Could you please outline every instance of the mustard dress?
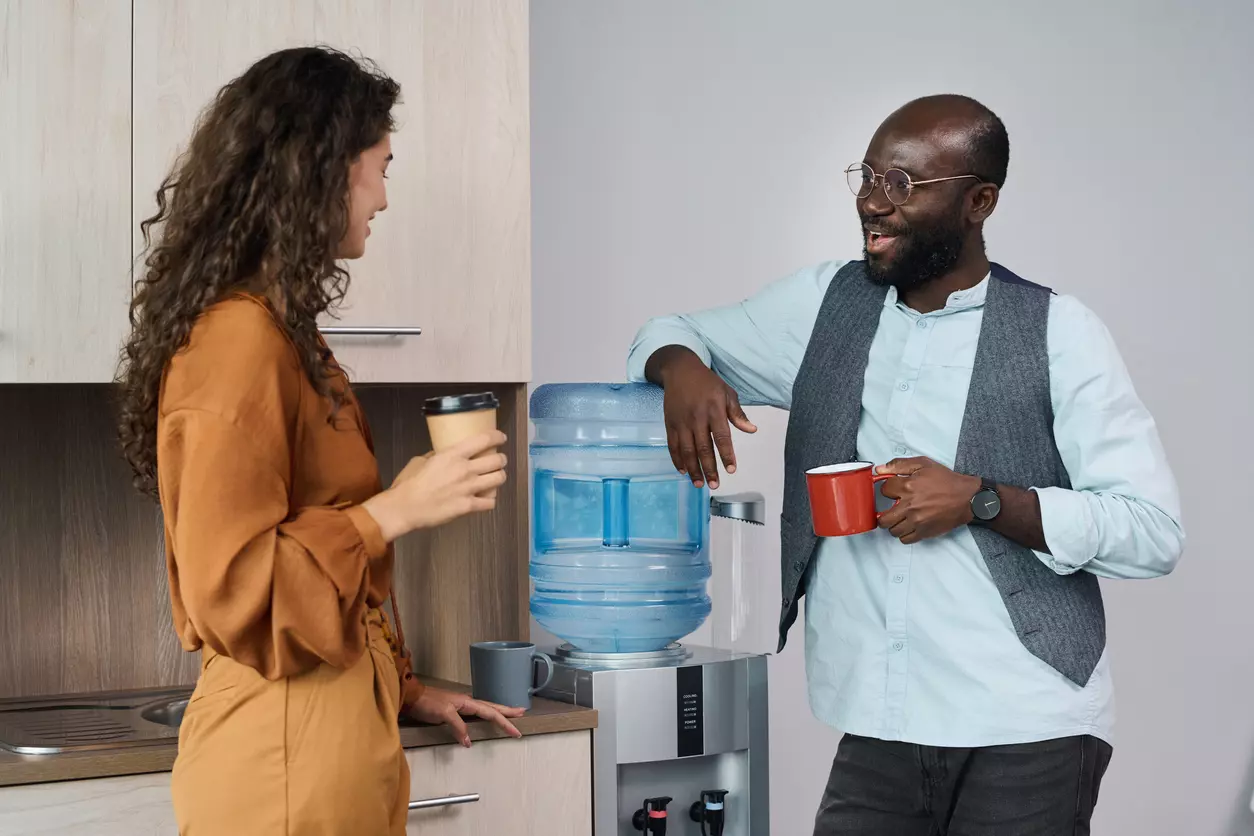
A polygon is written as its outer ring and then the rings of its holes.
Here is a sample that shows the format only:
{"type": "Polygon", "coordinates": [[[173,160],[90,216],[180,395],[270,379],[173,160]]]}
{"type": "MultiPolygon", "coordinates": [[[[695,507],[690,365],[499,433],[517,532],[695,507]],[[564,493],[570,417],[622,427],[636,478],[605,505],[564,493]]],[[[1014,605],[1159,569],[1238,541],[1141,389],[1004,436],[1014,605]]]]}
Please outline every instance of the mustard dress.
{"type": "Polygon", "coordinates": [[[186,651],[202,650],[202,671],[182,723],[171,789],[181,836],[404,834],[410,777],[398,734],[397,714],[422,693],[383,609],[391,590],[393,553],[361,503],[380,490],[378,469],[364,415],[352,397],[332,418],[331,402],[315,393],[300,365],[296,351],[263,298],[239,295],[208,309],[193,327],[189,344],[168,366],[158,408],[158,475],[174,626],[186,651]]]}

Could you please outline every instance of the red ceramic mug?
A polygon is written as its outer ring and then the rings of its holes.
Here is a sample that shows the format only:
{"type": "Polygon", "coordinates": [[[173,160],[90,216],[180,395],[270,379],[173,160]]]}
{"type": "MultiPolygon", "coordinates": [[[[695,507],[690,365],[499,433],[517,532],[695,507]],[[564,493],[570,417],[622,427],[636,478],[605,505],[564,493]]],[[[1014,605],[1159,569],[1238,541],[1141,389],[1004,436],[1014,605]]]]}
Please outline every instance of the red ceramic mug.
{"type": "Polygon", "coordinates": [[[876,510],[874,484],[892,477],[892,474],[874,474],[874,464],[867,462],[850,462],[814,468],[806,472],[814,534],[819,537],[849,536],[868,532],[876,528],[880,515],[876,510]]]}

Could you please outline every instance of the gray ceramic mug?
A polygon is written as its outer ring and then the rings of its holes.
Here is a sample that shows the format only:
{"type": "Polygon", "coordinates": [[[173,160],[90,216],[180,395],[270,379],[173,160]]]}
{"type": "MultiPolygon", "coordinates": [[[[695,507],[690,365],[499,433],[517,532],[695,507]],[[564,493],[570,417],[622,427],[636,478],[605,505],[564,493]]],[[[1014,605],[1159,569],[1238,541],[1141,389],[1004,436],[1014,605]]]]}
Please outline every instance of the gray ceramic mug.
{"type": "Polygon", "coordinates": [[[554,675],[554,666],[551,658],[528,642],[493,641],[472,644],[470,650],[472,693],[473,698],[512,707],[531,708],[531,696],[548,685],[554,675]],[[545,663],[546,673],[542,682],[536,685],[534,661],[538,659],[545,663]]]}

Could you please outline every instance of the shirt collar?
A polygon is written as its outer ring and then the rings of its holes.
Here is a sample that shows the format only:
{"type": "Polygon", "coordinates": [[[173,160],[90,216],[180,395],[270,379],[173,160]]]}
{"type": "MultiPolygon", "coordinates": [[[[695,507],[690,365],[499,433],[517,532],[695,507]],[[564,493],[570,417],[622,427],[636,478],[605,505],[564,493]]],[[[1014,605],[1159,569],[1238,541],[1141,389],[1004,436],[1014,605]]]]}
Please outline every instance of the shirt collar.
{"type": "MultiPolygon", "coordinates": [[[[950,294],[944,309],[937,313],[942,313],[981,307],[985,304],[991,273],[978,284],[968,289],[950,294]]],[[[896,287],[890,286],[885,299],[885,306],[895,306],[899,304],[898,292],[896,287]]],[[[902,302],[901,307],[906,307],[902,302]]]]}

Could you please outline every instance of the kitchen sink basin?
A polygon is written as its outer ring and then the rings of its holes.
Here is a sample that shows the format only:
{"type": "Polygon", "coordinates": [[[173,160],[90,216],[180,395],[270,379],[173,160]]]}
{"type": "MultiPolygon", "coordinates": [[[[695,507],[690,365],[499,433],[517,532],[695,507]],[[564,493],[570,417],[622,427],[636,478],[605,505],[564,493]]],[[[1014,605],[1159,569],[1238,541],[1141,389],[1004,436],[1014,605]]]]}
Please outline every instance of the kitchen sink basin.
{"type": "Polygon", "coordinates": [[[17,753],[37,755],[77,751],[122,748],[173,743],[177,740],[178,728],[191,693],[189,688],[124,692],[31,700],[0,700],[0,748],[17,753]]]}
{"type": "Polygon", "coordinates": [[[140,712],[140,717],[146,721],[177,729],[181,723],[190,697],[184,696],[155,702],[144,707],[140,712]]]}
{"type": "MultiPolygon", "coordinates": [[[[111,749],[174,743],[192,692],[190,688],[135,691],[30,700],[0,700],[0,749],[22,754],[43,755],[74,751],[111,749]]],[[[421,728],[433,725],[402,716],[400,727],[421,728]]],[[[463,717],[465,722],[471,725],[485,721],[478,717],[463,717]]]]}

